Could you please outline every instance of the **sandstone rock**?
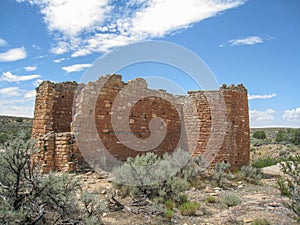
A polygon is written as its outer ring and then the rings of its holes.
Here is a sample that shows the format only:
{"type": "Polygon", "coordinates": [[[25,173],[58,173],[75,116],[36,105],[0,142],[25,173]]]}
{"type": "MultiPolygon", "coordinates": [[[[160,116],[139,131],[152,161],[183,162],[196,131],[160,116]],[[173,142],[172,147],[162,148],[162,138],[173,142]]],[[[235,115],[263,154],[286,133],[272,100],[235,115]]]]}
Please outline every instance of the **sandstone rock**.
{"type": "Polygon", "coordinates": [[[208,194],[211,196],[218,196],[219,194],[215,192],[208,194]]]}
{"type": "Polygon", "coordinates": [[[209,193],[215,192],[214,191],[214,190],[207,186],[204,190],[204,192],[209,193]]]}
{"type": "Polygon", "coordinates": [[[266,177],[281,176],[283,175],[282,171],[280,169],[280,165],[278,162],[278,164],[271,166],[262,168],[262,171],[265,176],[266,177]]]}
{"type": "Polygon", "coordinates": [[[279,207],[282,205],[280,203],[276,202],[275,202],[268,203],[268,206],[275,207],[279,207]]]}
{"type": "Polygon", "coordinates": [[[249,223],[253,222],[253,219],[243,219],[243,223],[249,223]]]}
{"type": "Polygon", "coordinates": [[[223,189],[219,187],[215,187],[214,190],[217,192],[219,192],[223,189]]]}

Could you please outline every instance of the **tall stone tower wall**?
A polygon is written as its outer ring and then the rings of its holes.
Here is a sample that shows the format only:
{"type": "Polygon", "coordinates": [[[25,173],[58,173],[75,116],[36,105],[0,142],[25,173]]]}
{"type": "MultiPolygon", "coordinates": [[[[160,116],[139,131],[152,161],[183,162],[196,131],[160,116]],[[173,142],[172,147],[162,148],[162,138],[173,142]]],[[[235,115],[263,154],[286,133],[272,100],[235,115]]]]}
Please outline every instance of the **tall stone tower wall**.
{"type": "Polygon", "coordinates": [[[55,83],[46,81],[41,83],[39,87],[36,90],[36,95],[33,126],[32,131],[32,137],[37,139],[39,144],[40,152],[34,155],[33,159],[41,163],[43,167],[43,171],[46,172],[57,170],[71,171],[78,170],[86,165],[79,151],[73,135],[71,132],[72,112],[74,98],[78,85],[76,82],[71,82],[55,83]]]}
{"type": "Polygon", "coordinates": [[[60,133],[61,132],[70,132],[71,130],[70,126],[72,121],[72,109],[74,97],[78,84],[74,82],[55,83],[47,81],[41,84],[36,90],[36,95],[33,126],[32,136],[36,138],[44,135],[50,132],[60,133]]]}

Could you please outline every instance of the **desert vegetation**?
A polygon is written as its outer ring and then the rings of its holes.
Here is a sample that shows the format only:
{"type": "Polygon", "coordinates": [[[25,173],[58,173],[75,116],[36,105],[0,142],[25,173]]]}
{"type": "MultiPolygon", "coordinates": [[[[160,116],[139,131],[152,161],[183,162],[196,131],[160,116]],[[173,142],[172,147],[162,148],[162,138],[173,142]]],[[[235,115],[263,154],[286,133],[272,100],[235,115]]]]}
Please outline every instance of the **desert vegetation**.
{"type": "Polygon", "coordinates": [[[91,193],[85,192],[81,192],[80,182],[75,175],[71,175],[66,173],[55,173],[43,174],[38,164],[34,164],[31,159],[31,155],[37,150],[33,141],[29,139],[26,131],[20,131],[19,134],[12,139],[8,139],[3,145],[5,151],[1,152],[0,159],[0,224],[60,224],[64,223],[71,224],[86,224],[90,223],[95,224],[100,222],[100,215],[99,211],[101,208],[99,199],[91,193]]]}
{"type": "Polygon", "coordinates": [[[300,155],[298,155],[294,157],[290,157],[283,162],[281,164],[282,170],[285,176],[281,176],[277,179],[277,183],[282,195],[283,195],[288,197],[290,201],[285,201],[284,204],[289,208],[293,210],[296,215],[297,218],[300,222],[300,155]]]}
{"type": "Polygon", "coordinates": [[[28,118],[16,117],[4,116],[0,116],[0,144],[4,144],[4,142],[8,140],[9,137],[17,136],[20,130],[21,130],[26,133],[26,137],[27,139],[30,138],[31,134],[32,125],[33,119],[28,118]]]}
{"type": "Polygon", "coordinates": [[[39,165],[33,163],[30,156],[37,150],[34,141],[30,139],[30,123],[24,119],[20,121],[10,119],[5,122],[10,128],[1,129],[0,144],[2,149],[0,156],[0,224],[7,224],[177,224],[279,224],[299,224],[300,194],[299,176],[300,172],[299,146],[295,140],[297,131],[283,129],[289,137],[279,142],[277,135],[282,136],[282,130],[264,130],[265,138],[254,138],[255,129],[251,135],[251,164],[233,172],[229,170],[229,164],[223,162],[208,170],[203,170],[201,157],[191,157],[189,153],[181,149],[175,152],[171,158],[166,154],[160,157],[152,153],[148,153],[134,158],[128,158],[124,164],[114,170],[113,174],[88,172],[79,174],[70,174],[62,172],[43,174],[39,165]],[[281,176],[264,177],[263,169],[267,166],[276,164],[281,165],[281,176]],[[154,177],[164,178],[168,174],[167,179],[160,179],[150,182],[144,179],[150,174],[154,177]],[[161,169],[144,170],[158,163],[161,169]],[[178,166],[183,159],[187,162],[183,167],[178,166]],[[19,126],[26,129],[18,129],[19,126]]]}

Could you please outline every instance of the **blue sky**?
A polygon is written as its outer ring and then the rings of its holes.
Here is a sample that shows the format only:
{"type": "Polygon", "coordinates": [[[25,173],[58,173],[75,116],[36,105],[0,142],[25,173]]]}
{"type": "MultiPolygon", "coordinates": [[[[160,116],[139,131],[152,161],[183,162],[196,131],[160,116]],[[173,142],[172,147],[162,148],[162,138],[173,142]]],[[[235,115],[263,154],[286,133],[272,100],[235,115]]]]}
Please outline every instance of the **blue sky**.
{"type": "MultiPolygon", "coordinates": [[[[35,88],[42,80],[49,80],[57,82],[69,80],[79,81],[88,67],[99,57],[115,48],[147,40],[160,40],[174,43],[189,49],[201,57],[214,73],[219,84],[244,84],[249,91],[250,122],[252,127],[264,127],[277,126],[300,127],[300,105],[299,101],[300,67],[300,1],[296,0],[151,0],[129,0],[125,1],[105,0],[1,0],[0,5],[0,115],[33,116],[35,88]]],[[[145,63],[126,68],[120,71],[125,80],[152,75],[163,75],[177,82],[181,72],[163,65],[145,63]]],[[[185,91],[194,87],[190,80],[183,80],[182,86],[185,91]]]]}

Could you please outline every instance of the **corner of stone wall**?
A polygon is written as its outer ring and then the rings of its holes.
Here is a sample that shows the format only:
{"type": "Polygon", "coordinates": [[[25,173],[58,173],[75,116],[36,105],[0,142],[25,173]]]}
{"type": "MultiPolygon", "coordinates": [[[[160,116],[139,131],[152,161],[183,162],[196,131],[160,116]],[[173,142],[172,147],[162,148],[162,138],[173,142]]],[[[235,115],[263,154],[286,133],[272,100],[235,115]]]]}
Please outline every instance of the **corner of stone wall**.
{"type": "Polygon", "coordinates": [[[71,82],[54,83],[49,81],[43,81],[36,89],[36,96],[33,126],[32,133],[32,137],[38,140],[39,152],[34,154],[32,157],[33,161],[38,162],[42,167],[43,172],[47,173],[54,170],[71,172],[72,171],[76,171],[82,161],[82,157],[79,152],[73,135],[70,127],[72,120],[72,111],[74,99],[77,89],[81,87],[75,81],[71,82]]]}
{"type": "Polygon", "coordinates": [[[32,157],[33,161],[40,164],[42,168],[42,172],[47,173],[51,171],[77,172],[82,171],[88,167],[83,158],[79,150],[73,134],[71,132],[67,132],[59,133],[50,132],[38,139],[39,152],[35,153],[32,157]]]}
{"type": "Polygon", "coordinates": [[[230,157],[227,157],[226,161],[230,163],[233,168],[239,168],[243,166],[248,165],[250,160],[250,130],[249,119],[248,96],[248,92],[246,88],[242,84],[234,85],[233,84],[228,86],[223,84],[220,90],[223,94],[225,102],[227,107],[226,114],[228,126],[228,133],[224,141],[224,146],[226,146],[226,151],[228,155],[230,152],[230,157]]]}

